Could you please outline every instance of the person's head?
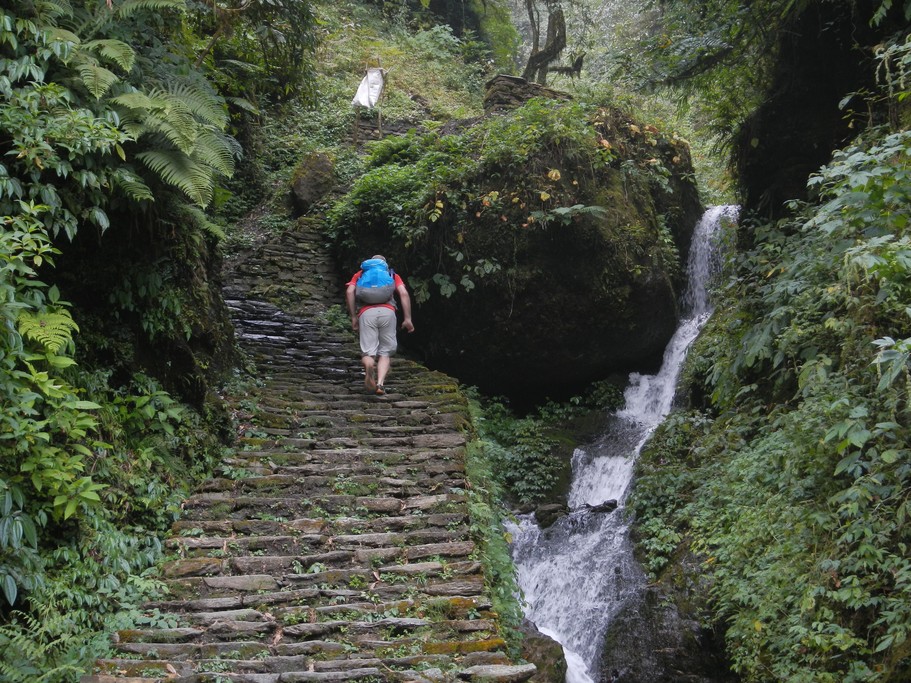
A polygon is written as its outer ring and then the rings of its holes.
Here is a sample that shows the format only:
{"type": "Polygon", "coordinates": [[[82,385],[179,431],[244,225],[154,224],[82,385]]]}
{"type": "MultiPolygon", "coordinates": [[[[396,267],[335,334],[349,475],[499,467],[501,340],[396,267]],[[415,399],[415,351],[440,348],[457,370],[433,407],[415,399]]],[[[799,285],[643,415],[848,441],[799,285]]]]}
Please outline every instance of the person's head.
{"type": "Polygon", "coordinates": [[[371,259],[378,259],[384,261],[382,262],[386,262],[386,258],[382,255],[378,254],[373,256],[372,255],[371,259]]]}

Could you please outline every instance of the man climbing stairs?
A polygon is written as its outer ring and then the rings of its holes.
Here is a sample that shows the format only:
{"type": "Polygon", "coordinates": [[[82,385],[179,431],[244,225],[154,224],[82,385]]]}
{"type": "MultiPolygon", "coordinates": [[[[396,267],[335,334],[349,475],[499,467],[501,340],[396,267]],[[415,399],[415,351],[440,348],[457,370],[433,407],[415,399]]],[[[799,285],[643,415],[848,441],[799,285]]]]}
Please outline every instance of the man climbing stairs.
{"type": "Polygon", "coordinates": [[[333,269],[317,235],[303,230],[255,248],[232,262],[225,292],[241,347],[248,359],[252,377],[225,397],[234,414],[239,438],[224,464],[225,475],[205,482],[184,503],[184,512],[166,543],[170,554],[160,571],[170,595],[145,607],[155,626],[114,633],[116,657],[97,662],[96,674],[83,677],[83,683],[149,683],[153,681],[265,683],[356,680],[423,681],[457,680],[524,681],[536,668],[511,662],[488,597],[478,547],[470,532],[464,465],[468,412],[454,379],[400,359],[385,398],[364,394],[356,346],[350,331],[327,324],[327,304],[341,301],[341,287],[330,286],[333,269]]]}

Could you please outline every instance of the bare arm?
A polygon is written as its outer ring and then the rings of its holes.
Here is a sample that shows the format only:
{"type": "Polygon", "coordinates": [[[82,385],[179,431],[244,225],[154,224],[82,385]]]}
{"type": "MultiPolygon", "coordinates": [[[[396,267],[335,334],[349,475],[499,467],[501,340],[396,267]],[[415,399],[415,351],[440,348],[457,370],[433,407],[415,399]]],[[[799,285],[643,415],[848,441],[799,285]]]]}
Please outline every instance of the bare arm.
{"type": "Polygon", "coordinates": [[[355,298],[355,292],[356,288],[353,284],[346,287],[346,302],[351,320],[351,325],[353,330],[358,330],[358,319],[355,298]]]}
{"type": "Polygon", "coordinates": [[[410,333],[414,331],[414,326],[411,317],[411,303],[409,294],[404,284],[396,288],[397,293],[399,294],[403,315],[403,321],[401,327],[410,333]]]}

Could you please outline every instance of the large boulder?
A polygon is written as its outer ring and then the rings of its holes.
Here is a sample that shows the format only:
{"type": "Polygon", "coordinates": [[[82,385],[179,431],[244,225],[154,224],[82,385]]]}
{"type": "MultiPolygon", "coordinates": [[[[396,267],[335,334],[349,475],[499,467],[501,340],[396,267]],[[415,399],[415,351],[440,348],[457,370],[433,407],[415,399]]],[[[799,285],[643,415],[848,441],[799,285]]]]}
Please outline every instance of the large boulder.
{"type": "MultiPolygon", "coordinates": [[[[692,231],[701,212],[686,141],[636,121],[617,109],[556,102],[541,104],[540,97],[522,108],[486,117],[460,133],[441,140],[431,135],[382,149],[377,169],[348,197],[345,209],[337,213],[341,263],[350,272],[363,257],[382,252],[414,291],[416,332],[402,339],[407,349],[428,363],[490,393],[531,400],[574,392],[592,381],[615,373],[655,368],[678,320],[678,294],[692,231]]],[[[543,93],[512,79],[495,79],[497,105],[543,93]],[[517,89],[513,100],[503,93],[512,82],[517,89]]]]}

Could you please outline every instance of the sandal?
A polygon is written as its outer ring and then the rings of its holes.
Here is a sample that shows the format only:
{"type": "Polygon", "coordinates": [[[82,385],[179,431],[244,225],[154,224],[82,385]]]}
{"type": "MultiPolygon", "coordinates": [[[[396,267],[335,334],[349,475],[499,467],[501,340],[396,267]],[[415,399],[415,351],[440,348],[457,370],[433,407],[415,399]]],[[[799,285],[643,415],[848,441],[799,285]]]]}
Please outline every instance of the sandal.
{"type": "Polygon", "coordinates": [[[365,387],[367,391],[372,392],[376,391],[377,387],[375,376],[375,369],[371,368],[371,369],[365,372],[365,377],[364,381],[365,387]]]}
{"type": "Polygon", "coordinates": [[[383,385],[382,384],[378,384],[375,391],[376,395],[381,396],[386,394],[385,389],[383,385]]]}

